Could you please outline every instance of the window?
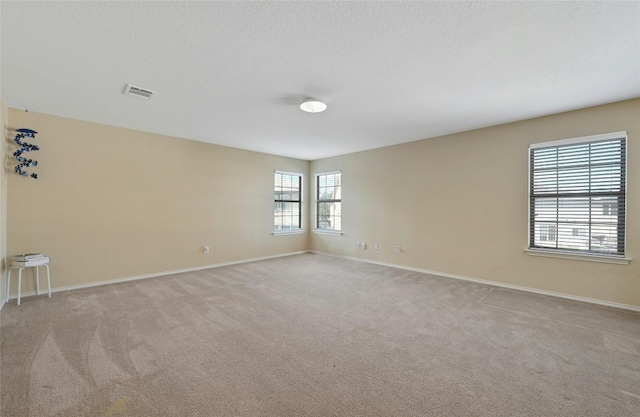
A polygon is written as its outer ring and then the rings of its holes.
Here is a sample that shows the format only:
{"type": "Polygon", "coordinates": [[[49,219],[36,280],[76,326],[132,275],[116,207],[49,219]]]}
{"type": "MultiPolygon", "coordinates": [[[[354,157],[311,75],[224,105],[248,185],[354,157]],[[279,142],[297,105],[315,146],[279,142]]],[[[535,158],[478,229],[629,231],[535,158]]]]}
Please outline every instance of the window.
{"type": "Polygon", "coordinates": [[[341,172],[335,172],[316,174],[316,230],[329,231],[341,231],[341,172]]]}
{"type": "Polygon", "coordinates": [[[609,134],[535,144],[530,146],[529,248],[546,250],[616,256],[625,256],[625,209],[626,187],[626,131],[609,134]]]}
{"type": "Polygon", "coordinates": [[[274,231],[278,232],[298,230],[302,230],[302,174],[284,172],[280,171],[276,171],[274,177],[274,231]]]}

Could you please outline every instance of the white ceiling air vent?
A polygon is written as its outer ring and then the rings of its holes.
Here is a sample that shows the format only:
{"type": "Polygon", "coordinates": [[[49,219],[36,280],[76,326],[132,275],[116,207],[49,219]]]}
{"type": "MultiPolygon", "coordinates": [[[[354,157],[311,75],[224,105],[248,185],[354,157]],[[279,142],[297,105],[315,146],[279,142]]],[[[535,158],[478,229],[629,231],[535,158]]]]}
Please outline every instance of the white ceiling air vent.
{"type": "Polygon", "coordinates": [[[147,100],[152,99],[157,93],[153,91],[139,87],[127,84],[125,89],[124,94],[129,96],[141,98],[147,100]]]}

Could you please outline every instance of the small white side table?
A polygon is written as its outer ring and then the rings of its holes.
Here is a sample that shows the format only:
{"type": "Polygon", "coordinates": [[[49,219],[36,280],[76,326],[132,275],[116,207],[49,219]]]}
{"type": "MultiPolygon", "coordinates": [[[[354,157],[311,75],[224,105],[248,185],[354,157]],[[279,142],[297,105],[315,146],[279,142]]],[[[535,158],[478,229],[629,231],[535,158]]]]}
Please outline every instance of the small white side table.
{"type": "Polygon", "coordinates": [[[21,296],[21,287],[22,273],[25,268],[36,268],[36,283],[37,295],[40,295],[40,281],[39,268],[42,266],[46,267],[47,273],[48,293],[48,297],[51,298],[51,289],[49,263],[49,258],[45,258],[27,262],[17,262],[15,261],[11,262],[8,272],[7,285],[7,300],[9,299],[9,295],[11,279],[11,273],[12,269],[18,269],[18,290],[17,305],[20,306],[21,296]]]}

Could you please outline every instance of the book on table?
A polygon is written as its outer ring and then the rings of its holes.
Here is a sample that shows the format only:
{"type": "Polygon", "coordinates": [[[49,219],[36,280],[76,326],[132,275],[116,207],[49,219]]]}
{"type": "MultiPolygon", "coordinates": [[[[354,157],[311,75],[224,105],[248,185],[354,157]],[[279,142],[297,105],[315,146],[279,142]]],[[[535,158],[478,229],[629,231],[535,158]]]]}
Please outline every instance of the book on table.
{"type": "Polygon", "coordinates": [[[13,260],[11,263],[12,268],[13,267],[26,267],[33,266],[44,265],[49,263],[49,258],[45,256],[25,261],[17,261],[13,260]]]}
{"type": "Polygon", "coordinates": [[[34,260],[44,258],[44,254],[40,253],[30,253],[26,254],[16,255],[12,257],[12,261],[18,261],[22,262],[34,260]]]}

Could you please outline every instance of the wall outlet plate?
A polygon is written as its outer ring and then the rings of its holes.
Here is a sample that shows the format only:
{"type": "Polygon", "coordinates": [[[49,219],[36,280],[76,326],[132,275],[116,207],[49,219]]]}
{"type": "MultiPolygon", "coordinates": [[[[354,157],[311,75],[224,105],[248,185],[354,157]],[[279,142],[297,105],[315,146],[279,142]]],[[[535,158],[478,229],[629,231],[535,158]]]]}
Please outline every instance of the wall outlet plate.
{"type": "Polygon", "coordinates": [[[380,244],[376,243],[374,245],[374,250],[379,250],[379,245],[380,244]]]}
{"type": "Polygon", "coordinates": [[[399,245],[395,246],[395,253],[400,253],[401,249],[399,245]]]}
{"type": "Polygon", "coordinates": [[[205,254],[209,254],[210,252],[210,247],[207,245],[206,244],[203,248],[203,253],[205,254]]]}

